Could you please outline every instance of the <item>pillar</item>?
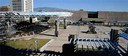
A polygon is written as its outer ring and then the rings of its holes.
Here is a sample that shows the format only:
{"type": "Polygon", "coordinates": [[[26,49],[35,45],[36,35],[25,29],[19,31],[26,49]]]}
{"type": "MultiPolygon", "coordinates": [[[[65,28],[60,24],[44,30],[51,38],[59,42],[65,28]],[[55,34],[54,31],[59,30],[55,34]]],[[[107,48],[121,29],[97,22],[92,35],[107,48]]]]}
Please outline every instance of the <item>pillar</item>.
{"type": "Polygon", "coordinates": [[[119,39],[118,34],[118,30],[111,29],[110,36],[110,40],[113,42],[117,42],[117,44],[119,39]]]}
{"type": "Polygon", "coordinates": [[[64,29],[66,29],[67,28],[66,19],[62,20],[64,21],[64,29]]]}
{"type": "Polygon", "coordinates": [[[56,20],[55,23],[55,36],[58,37],[59,31],[58,33],[59,27],[58,20],[56,20]]]}

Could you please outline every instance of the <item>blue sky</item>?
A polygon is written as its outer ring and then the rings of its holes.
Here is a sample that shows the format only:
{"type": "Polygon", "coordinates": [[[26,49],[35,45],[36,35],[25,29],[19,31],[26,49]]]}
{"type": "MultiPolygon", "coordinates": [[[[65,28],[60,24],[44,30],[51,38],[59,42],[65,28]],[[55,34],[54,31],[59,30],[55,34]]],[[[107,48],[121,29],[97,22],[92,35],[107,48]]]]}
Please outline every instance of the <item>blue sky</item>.
{"type": "MultiPolygon", "coordinates": [[[[35,9],[37,7],[53,7],[65,9],[73,10],[77,10],[82,9],[90,11],[128,11],[128,0],[34,0],[34,5],[35,9]]],[[[10,1],[11,0],[0,0],[0,6],[5,5],[9,5],[10,1]]]]}

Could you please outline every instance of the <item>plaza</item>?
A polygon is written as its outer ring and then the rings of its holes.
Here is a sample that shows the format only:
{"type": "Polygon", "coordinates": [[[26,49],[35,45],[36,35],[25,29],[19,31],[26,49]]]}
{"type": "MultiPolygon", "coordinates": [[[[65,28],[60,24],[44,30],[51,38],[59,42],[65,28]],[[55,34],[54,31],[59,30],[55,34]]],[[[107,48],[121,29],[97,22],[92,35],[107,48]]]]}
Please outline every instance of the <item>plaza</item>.
{"type": "MultiPolygon", "coordinates": [[[[49,43],[48,44],[46,48],[44,50],[56,51],[57,52],[62,52],[62,48],[63,44],[68,43],[69,43],[68,40],[68,36],[71,34],[77,35],[79,38],[100,38],[98,39],[102,38],[101,39],[107,38],[110,39],[110,35],[108,34],[110,34],[110,30],[113,29],[118,29],[119,30],[123,28],[119,27],[112,27],[100,26],[96,26],[96,31],[99,33],[95,34],[90,34],[82,33],[82,31],[87,31],[88,29],[88,25],[84,25],[80,26],[69,25],[68,27],[67,25],[67,29],[60,28],[59,31],[59,36],[57,37],[54,36],[54,33],[55,29],[50,29],[46,30],[46,33],[45,31],[41,33],[43,35],[37,35],[37,37],[35,38],[53,39],[53,41],[49,43]]],[[[128,41],[122,38],[120,38],[119,42],[122,46],[123,44],[123,46],[126,50],[127,47],[127,43],[126,45],[127,42],[128,41]]]]}
{"type": "Polygon", "coordinates": [[[88,1],[84,0],[79,1],[75,0],[69,0],[71,1],[66,0],[62,1],[54,0],[55,1],[49,0],[21,0],[8,0],[10,1],[5,0],[1,0],[0,3],[0,56],[9,56],[7,55],[14,56],[115,56],[128,56],[128,13],[126,3],[127,5],[126,1],[100,1],[96,2],[89,0],[88,1]],[[51,7],[43,7],[46,6],[53,6],[53,8],[51,7]],[[60,7],[61,8],[56,8],[56,7],[60,7]],[[66,8],[68,9],[63,9],[66,8]],[[98,9],[101,8],[103,9],[98,9]]]}

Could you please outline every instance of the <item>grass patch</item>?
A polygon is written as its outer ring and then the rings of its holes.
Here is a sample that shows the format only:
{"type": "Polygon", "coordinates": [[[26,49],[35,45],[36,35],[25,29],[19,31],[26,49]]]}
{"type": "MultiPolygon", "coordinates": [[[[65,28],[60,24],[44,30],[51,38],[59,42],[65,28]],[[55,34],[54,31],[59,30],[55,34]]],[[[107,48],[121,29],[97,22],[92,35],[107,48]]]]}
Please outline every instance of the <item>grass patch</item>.
{"type": "Polygon", "coordinates": [[[59,27],[64,27],[64,24],[59,24],[59,27]]]}
{"type": "MultiPolygon", "coordinates": [[[[35,41],[36,39],[32,39],[28,40],[21,40],[11,41],[13,40],[7,41],[5,45],[18,49],[28,49],[35,50],[35,41]]],[[[38,40],[37,48],[39,49],[49,41],[49,39],[37,39],[38,40]]]]}

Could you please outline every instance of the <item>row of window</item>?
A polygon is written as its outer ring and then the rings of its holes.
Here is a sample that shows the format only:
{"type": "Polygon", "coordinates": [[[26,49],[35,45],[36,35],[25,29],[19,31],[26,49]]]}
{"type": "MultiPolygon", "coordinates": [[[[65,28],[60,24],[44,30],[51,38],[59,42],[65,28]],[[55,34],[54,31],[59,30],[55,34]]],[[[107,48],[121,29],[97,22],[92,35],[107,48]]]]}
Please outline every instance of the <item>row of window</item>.
{"type": "Polygon", "coordinates": [[[22,4],[16,3],[11,4],[14,5],[20,5],[22,4]]]}
{"type": "Polygon", "coordinates": [[[12,2],[21,2],[21,0],[12,0],[12,2]]]}
{"type": "Polygon", "coordinates": [[[19,8],[13,8],[13,10],[22,10],[19,8]]]}

